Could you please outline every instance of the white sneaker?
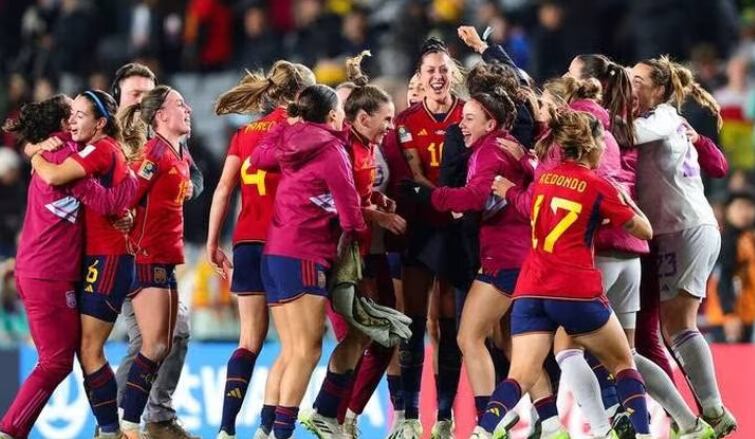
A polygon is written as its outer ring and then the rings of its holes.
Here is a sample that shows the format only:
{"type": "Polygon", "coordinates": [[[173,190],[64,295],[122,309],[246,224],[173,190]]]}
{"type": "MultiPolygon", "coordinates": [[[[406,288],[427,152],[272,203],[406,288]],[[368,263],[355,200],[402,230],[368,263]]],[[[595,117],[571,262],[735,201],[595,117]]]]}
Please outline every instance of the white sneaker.
{"type": "Polygon", "coordinates": [[[351,415],[347,413],[344,419],[344,422],[342,426],[343,433],[345,438],[350,439],[358,439],[360,435],[360,432],[358,428],[358,420],[356,415],[351,415]]]}
{"type": "Polygon", "coordinates": [[[452,420],[442,420],[436,422],[433,427],[431,433],[431,439],[454,439],[454,424],[452,420]]]}
{"type": "Polygon", "coordinates": [[[493,435],[485,430],[485,429],[479,426],[476,426],[472,433],[470,437],[470,439],[492,439],[493,435]]]}
{"type": "Polygon", "coordinates": [[[393,421],[388,433],[387,437],[389,438],[394,437],[399,427],[405,418],[405,410],[395,410],[394,413],[393,421]]]}
{"type": "Polygon", "coordinates": [[[273,435],[272,430],[269,434],[264,431],[261,427],[258,427],[254,434],[253,439],[272,439],[273,435]]]}
{"type": "Polygon", "coordinates": [[[714,439],[718,437],[713,427],[700,418],[698,418],[697,422],[694,428],[687,432],[682,433],[679,437],[679,439],[714,439]]]}
{"type": "Polygon", "coordinates": [[[405,419],[400,422],[395,431],[388,439],[421,439],[423,430],[420,421],[417,419],[405,419]]]}
{"type": "Polygon", "coordinates": [[[321,415],[314,410],[310,416],[302,419],[300,419],[301,424],[308,430],[314,434],[319,439],[344,439],[343,429],[336,418],[329,418],[321,415]]]}
{"type": "Polygon", "coordinates": [[[236,437],[235,435],[231,435],[224,431],[225,430],[220,430],[216,437],[216,439],[236,439],[236,437]]]}
{"type": "Polygon", "coordinates": [[[148,436],[141,431],[140,424],[122,420],[121,423],[121,429],[123,436],[127,439],[144,439],[148,436]]]}

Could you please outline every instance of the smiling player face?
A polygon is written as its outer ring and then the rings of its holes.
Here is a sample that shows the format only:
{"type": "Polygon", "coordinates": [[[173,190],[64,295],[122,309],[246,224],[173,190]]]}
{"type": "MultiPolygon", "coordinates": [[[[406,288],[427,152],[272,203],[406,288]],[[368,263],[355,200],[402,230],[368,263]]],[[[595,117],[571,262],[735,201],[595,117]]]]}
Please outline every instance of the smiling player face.
{"type": "Polygon", "coordinates": [[[446,53],[439,52],[431,53],[424,56],[420,68],[420,83],[424,90],[425,97],[432,100],[439,101],[443,101],[450,97],[452,61],[446,53]]]}

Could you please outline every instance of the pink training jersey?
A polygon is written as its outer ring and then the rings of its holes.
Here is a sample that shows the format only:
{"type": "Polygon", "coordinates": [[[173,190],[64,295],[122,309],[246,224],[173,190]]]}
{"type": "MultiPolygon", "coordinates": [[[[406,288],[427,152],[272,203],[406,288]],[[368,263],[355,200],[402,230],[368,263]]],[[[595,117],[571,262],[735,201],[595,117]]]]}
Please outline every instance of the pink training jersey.
{"type": "MultiPolygon", "coordinates": [[[[65,281],[76,281],[80,279],[83,244],[83,217],[79,201],[69,193],[66,186],[53,186],[46,184],[38,174],[34,173],[29,184],[27,206],[17,254],[16,275],[20,277],[65,281]]],[[[52,163],[59,164],[78,150],[73,142],[65,142],[63,147],[53,152],[43,152],[43,158],[52,163]]]]}

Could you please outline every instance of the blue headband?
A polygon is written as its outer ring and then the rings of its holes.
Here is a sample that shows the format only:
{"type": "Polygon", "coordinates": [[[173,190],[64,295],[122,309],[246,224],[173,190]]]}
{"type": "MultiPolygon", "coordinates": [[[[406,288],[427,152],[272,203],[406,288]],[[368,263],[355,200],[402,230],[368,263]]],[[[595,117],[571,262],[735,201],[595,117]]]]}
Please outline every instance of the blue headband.
{"type": "Polygon", "coordinates": [[[95,105],[99,111],[102,115],[102,117],[109,119],[110,116],[106,108],[101,101],[94,92],[90,91],[85,91],[83,94],[89,97],[94,101],[95,105]]]}

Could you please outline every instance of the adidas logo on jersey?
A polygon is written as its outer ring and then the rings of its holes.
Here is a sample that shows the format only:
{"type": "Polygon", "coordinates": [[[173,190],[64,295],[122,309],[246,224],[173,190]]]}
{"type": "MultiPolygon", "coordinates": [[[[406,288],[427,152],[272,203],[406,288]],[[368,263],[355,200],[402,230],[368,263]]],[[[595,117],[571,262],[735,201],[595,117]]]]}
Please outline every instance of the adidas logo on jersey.
{"type": "Polygon", "coordinates": [[[423,128],[416,134],[419,136],[427,136],[428,134],[427,130],[423,128]]]}

